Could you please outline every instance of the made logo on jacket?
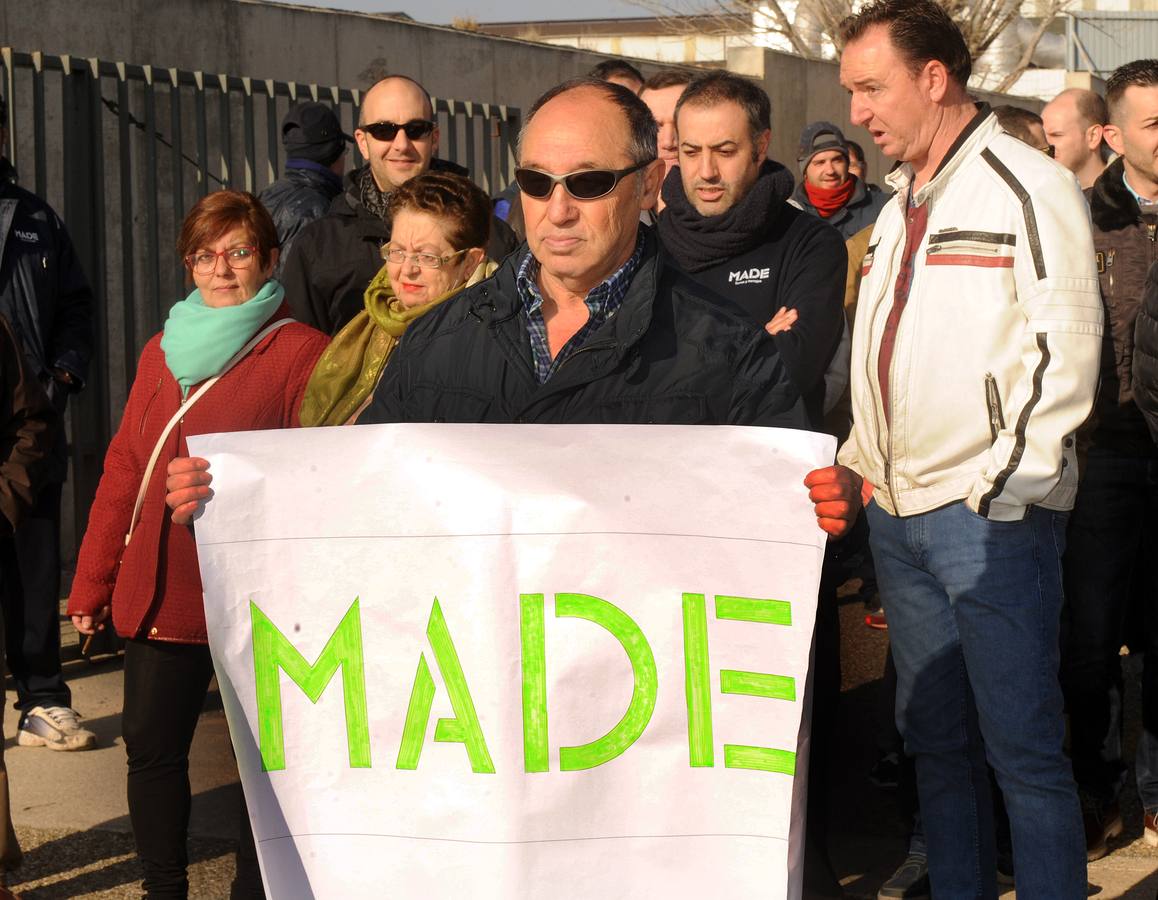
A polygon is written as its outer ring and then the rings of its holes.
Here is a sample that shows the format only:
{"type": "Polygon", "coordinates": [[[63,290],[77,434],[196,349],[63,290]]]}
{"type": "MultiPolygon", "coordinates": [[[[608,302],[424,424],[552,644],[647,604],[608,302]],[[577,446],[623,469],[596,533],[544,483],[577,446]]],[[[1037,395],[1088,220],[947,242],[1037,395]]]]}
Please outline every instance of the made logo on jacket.
{"type": "Polygon", "coordinates": [[[770,277],[770,267],[760,268],[754,267],[728,273],[728,283],[733,285],[756,284],[762,283],[770,277]]]}

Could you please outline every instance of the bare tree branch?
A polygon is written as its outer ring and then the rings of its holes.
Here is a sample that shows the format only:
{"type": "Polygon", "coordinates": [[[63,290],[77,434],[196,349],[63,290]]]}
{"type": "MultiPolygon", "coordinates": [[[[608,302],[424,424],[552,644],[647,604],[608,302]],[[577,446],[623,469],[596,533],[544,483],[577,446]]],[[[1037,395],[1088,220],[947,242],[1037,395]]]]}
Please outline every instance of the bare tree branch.
{"type": "MultiPolygon", "coordinates": [[[[715,0],[707,7],[700,3],[694,11],[677,8],[679,3],[690,3],[696,0],[631,0],[634,4],[650,11],[680,33],[704,32],[705,21],[711,19],[721,23],[715,31],[738,36],[768,34],[780,35],[795,53],[807,58],[824,58],[828,46],[839,56],[843,49],[839,26],[853,11],[853,0],[798,0],[794,15],[789,17],[780,0],[715,0]],[[757,16],[767,25],[756,27],[757,16]]],[[[1016,24],[1021,6],[1020,0],[937,0],[961,29],[970,53],[975,59],[987,50],[1002,32],[1016,24]]],[[[1025,47],[1015,68],[1003,80],[998,90],[1006,90],[1029,67],[1038,44],[1052,22],[1073,0],[1047,0],[1040,4],[1038,21],[1029,45],[1025,47]]]]}

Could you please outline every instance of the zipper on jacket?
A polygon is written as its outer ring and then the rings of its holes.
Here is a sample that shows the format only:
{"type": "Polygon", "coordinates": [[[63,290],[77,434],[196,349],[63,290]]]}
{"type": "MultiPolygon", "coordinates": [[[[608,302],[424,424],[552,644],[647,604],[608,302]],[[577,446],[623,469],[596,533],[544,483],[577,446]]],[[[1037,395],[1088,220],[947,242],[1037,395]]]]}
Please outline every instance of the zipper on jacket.
{"type": "Polygon", "coordinates": [[[954,240],[949,242],[927,245],[926,255],[932,255],[943,252],[958,252],[966,250],[975,254],[982,253],[990,255],[996,255],[1000,252],[998,245],[967,240],[954,240]]]}
{"type": "Polygon", "coordinates": [[[1001,430],[1004,430],[1005,426],[1000,396],[996,380],[991,372],[987,372],[985,376],[985,390],[991,438],[995,443],[1001,430]]]}
{"type": "Polygon", "coordinates": [[[158,395],[163,379],[159,376],[153,392],[146,404],[140,419],[139,430],[139,436],[143,435],[144,427],[149,412],[158,395]]]}

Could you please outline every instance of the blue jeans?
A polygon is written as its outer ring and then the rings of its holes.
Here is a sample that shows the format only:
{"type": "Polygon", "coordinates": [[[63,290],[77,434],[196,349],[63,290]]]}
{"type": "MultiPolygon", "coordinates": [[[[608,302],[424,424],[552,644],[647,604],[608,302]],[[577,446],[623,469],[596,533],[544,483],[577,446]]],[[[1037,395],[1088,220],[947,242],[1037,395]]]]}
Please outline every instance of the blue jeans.
{"type": "Polygon", "coordinates": [[[927,839],[932,892],[940,900],[993,900],[997,897],[994,822],[986,759],[993,768],[1006,802],[1011,826],[1019,900],[1083,900],[1086,896],[1086,851],[1080,809],[1069,762],[1063,754],[1063,701],[1058,678],[1060,617],[1062,602],[1061,557],[1065,541],[1066,515],[1034,507],[1023,521],[1007,523],[984,520],[959,502],[923,515],[893,517],[871,502],[868,509],[872,549],[898,675],[896,719],[908,753],[915,758],[921,815],[927,839]]]}
{"type": "Polygon", "coordinates": [[[1153,537],[1158,531],[1158,458],[1131,456],[1093,447],[1090,452],[1068,528],[1064,568],[1066,601],[1063,616],[1062,682],[1070,715],[1073,771],[1079,786],[1091,799],[1104,802],[1116,799],[1125,776],[1121,739],[1123,686],[1119,649],[1125,641],[1129,610],[1135,599],[1141,602],[1144,635],[1129,635],[1133,650],[1144,649],[1143,702],[1143,730],[1137,745],[1136,770],[1139,795],[1147,812],[1158,808],[1158,567],[1153,558],[1153,537]]]}

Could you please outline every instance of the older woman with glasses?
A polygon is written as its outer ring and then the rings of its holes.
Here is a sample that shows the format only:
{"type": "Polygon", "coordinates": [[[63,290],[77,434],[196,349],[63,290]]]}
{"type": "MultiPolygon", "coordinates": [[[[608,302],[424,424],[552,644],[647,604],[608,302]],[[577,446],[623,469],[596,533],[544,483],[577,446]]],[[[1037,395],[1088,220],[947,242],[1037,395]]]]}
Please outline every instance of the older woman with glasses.
{"type": "Polygon", "coordinates": [[[188,435],[297,426],[306,383],[327,342],[322,333],[289,319],[282,286],[270,277],[278,255],[276,231],[269,214],[252,194],[225,190],[208,195],[195,205],[182,225],[177,247],[195,288],[172,308],[162,330],[144,346],[119,429],[110,444],[78,559],[69,605],[74,624],[83,635],[105,627],[108,618],[125,641],[123,733],[128,757],[128,804],[139,857],[144,869],[144,890],[148,898],[183,898],[188,895],[186,836],[190,809],[189,748],[212,674],[193,530],[172,524],[165,503],[166,462],[187,454],[188,435]]]}
{"type": "Polygon", "coordinates": [[[489,198],[467,178],[448,173],[428,172],[405,183],[391,194],[387,211],[392,223],[391,240],[381,248],[385,263],[365,292],[365,307],[337,334],[319,362],[307,390],[301,414],[302,425],[331,425],[352,424],[370,399],[388,359],[411,322],[493,273],[497,265],[486,258],[491,212],[489,198]]]}

